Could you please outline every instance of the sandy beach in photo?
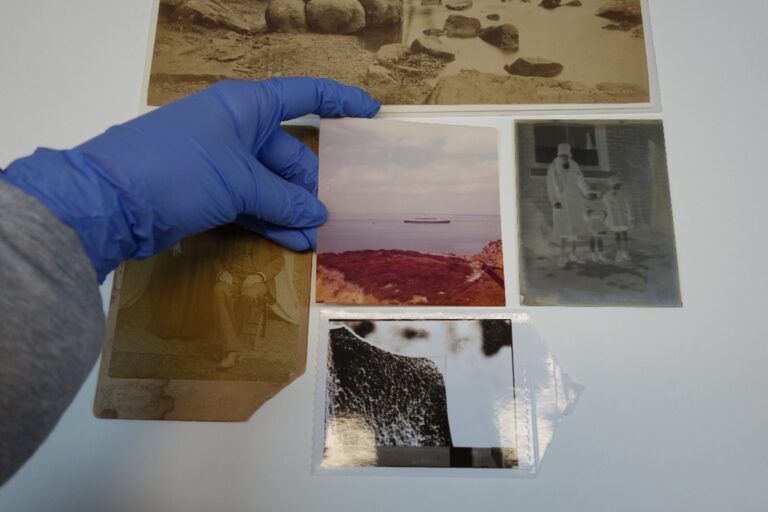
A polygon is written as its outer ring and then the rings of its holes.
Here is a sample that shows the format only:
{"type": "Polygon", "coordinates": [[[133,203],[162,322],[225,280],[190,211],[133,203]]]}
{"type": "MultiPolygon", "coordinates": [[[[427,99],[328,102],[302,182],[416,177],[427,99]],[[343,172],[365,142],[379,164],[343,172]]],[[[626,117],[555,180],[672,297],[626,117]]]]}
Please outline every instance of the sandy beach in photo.
{"type": "Polygon", "coordinates": [[[640,0],[593,0],[537,2],[522,0],[314,0],[306,3],[302,0],[161,0],[149,80],[148,104],[158,106],[191,93],[224,78],[257,79],[302,75],[331,78],[364,88],[386,105],[561,104],[615,104],[650,103],[650,84],[640,0]]]}

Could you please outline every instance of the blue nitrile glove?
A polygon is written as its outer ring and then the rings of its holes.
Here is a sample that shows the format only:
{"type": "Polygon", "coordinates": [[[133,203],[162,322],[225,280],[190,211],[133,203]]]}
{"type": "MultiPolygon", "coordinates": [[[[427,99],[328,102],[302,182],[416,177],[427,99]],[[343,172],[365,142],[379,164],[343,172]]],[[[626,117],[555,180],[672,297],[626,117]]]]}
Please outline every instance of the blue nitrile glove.
{"type": "Polygon", "coordinates": [[[13,162],[0,177],[38,199],[60,219],[74,228],[80,237],[101,281],[124,259],[149,257],[186,237],[226,223],[237,222],[278,243],[297,251],[316,247],[315,228],[326,220],[327,210],[317,199],[317,158],[307,147],[280,129],[279,122],[312,113],[327,117],[373,117],[380,105],[361,90],[326,79],[288,78],[257,82],[245,81],[223,81],[205,90],[110,129],[103,134],[69,151],[38,149],[33,155],[13,162]]]}

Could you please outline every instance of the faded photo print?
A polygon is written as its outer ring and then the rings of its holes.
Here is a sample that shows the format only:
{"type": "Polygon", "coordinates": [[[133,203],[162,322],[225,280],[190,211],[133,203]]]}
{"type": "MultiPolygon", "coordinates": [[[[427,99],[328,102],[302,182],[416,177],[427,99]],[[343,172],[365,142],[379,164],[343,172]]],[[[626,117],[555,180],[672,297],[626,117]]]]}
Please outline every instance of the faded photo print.
{"type": "Polygon", "coordinates": [[[325,77],[362,87],[385,105],[650,104],[650,80],[641,0],[310,0],[160,0],[147,97],[149,105],[162,105],[225,78],[254,80],[291,76],[325,77]]]}
{"type": "Polygon", "coordinates": [[[571,122],[518,122],[516,126],[520,257],[520,286],[523,303],[527,305],[584,305],[668,307],[681,305],[672,211],[662,122],[658,121],[631,121],[609,122],[575,121],[571,122]]]}
{"type": "Polygon", "coordinates": [[[308,255],[292,253],[238,226],[230,225],[186,239],[171,249],[145,261],[130,261],[125,265],[109,365],[109,376],[113,378],[282,381],[304,364],[300,324],[305,323],[311,261],[308,255]]]}
{"type": "Polygon", "coordinates": [[[420,467],[511,468],[517,466],[513,364],[512,359],[512,328],[510,320],[331,320],[328,343],[325,414],[325,439],[322,466],[331,468],[348,467],[420,467]]]}
{"type": "MultiPolygon", "coordinates": [[[[187,238],[165,251],[145,260],[126,261],[115,274],[109,313],[109,337],[103,351],[94,407],[96,417],[114,419],[198,420],[203,421],[245,421],[262,404],[303,373],[306,365],[306,350],[312,257],[310,253],[296,253],[285,249],[233,223],[187,238]]],[[[285,130],[317,153],[317,129],[305,126],[285,126],[285,130]]]]}
{"type": "Polygon", "coordinates": [[[356,119],[321,120],[320,143],[319,198],[328,206],[329,220],[318,231],[316,302],[343,304],[490,306],[505,306],[505,293],[499,198],[496,128],[488,128],[356,119]]]}

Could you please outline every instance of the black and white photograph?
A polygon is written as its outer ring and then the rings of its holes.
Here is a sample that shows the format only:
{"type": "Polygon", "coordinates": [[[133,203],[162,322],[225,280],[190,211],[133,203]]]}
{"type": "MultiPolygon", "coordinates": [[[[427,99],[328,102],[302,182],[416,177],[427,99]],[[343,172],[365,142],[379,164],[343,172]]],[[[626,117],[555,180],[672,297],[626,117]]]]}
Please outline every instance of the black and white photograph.
{"type": "Polygon", "coordinates": [[[673,307],[682,305],[680,292],[671,200],[662,121],[581,122],[517,122],[517,134],[520,284],[522,303],[526,305],[572,305],[673,307]]]}
{"type": "Polygon", "coordinates": [[[326,468],[377,467],[470,468],[514,468],[518,465],[511,319],[411,320],[392,320],[346,319],[329,321],[325,375],[324,444],[321,466],[326,468]]]}
{"type": "Polygon", "coordinates": [[[255,80],[302,75],[330,78],[361,87],[385,105],[564,105],[651,106],[652,82],[648,56],[647,27],[642,0],[285,0],[159,0],[147,96],[148,105],[162,105],[196,91],[224,78],[255,80]]]}

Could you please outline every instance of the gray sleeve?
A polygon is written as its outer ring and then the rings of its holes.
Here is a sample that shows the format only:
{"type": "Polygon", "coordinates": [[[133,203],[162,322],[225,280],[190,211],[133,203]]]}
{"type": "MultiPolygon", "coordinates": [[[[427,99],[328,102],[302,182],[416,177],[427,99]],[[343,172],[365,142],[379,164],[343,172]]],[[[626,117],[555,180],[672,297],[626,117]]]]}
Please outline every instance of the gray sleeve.
{"type": "Polygon", "coordinates": [[[74,397],[96,361],[104,339],[105,323],[95,270],[87,256],[75,231],[61,222],[36,200],[0,179],[0,486],[12,476],[46,438],[74,397]]]}

